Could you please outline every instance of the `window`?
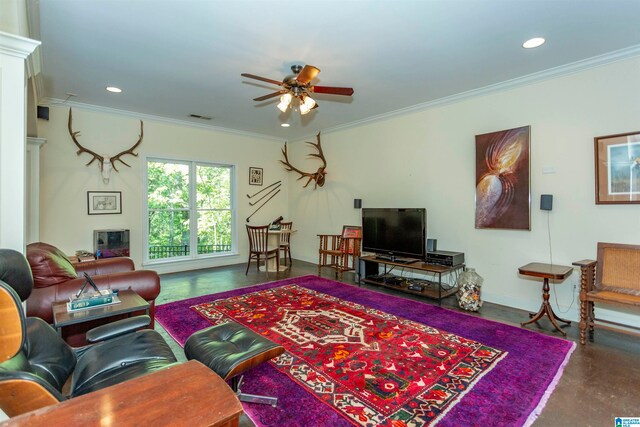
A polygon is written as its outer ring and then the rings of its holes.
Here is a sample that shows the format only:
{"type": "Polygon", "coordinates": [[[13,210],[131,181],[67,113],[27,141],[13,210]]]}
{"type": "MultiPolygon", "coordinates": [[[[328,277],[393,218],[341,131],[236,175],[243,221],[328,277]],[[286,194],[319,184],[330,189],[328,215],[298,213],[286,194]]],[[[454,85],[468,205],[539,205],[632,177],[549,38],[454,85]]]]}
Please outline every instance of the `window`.
{"type": "Polygon", "coordinates": [[[147,260],[186,258],[197,258],[203,255],[231,253],[234,249],[233,225],[235,221],[233,185],[234,167],[227,165],[218,165],[184,161],[149,159],[147,163],[147,217],[148,221],[147,260]]]}

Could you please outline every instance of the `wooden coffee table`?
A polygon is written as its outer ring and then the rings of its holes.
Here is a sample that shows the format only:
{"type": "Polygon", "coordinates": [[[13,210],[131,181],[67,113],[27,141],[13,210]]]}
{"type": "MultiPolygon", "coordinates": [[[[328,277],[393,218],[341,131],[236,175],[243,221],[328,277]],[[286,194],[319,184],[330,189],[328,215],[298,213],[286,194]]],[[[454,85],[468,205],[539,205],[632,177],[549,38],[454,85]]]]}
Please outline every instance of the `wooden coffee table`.
{"type": "Polygon", "coordinates": [[[536,322],[546,315],[556,329],[564,336],[566,336],[565,332],[561,330],[557,322],[559,321],[570,325],[571,321],[562,319],[555,314],[549,302],[549,279],[564,280],[572,273],[573,267],[569,266],[545,264],[546,263],[531,263],[519,268],[519,273],[526,276],[538,277],[543,278],[543,301],[540,310],[536,313],[530,313],[531,320],[521,323],[521,326],[536,322]]]}
{"type": "Polygon", "coordinates": [[[93,307],[86,309],[71,311],[67,311],[67,301],[54,302],[52,306],[54,323],[54,327],[61,336],[62,327],[108,317],[136,312],[144,310],[149,314],[150,304],[136,293],[132,290],[120,290],[118,296],[120,303],[108,305],[93,307]]]}

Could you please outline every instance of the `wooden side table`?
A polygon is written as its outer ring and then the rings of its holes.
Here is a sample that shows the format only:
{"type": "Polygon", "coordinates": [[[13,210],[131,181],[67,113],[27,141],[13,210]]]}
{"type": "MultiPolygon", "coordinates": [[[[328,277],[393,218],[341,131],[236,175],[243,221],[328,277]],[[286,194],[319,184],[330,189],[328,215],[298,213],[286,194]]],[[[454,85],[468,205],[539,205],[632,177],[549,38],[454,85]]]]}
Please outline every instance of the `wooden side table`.
{"type": "Polygon", "coordinates": [[[75,324],[103,318],[145,310],[148,316],[150,304],[136,293],[132,290],[123,290],[118,293],[120,303],[116,304],[92,307],[86,309],[67,312],[67,301],[62,301],[54,302],[52,306],[54,322],[53,325],[59,335],[62,335],[62,327],[75,324]]]}
{"type": "Polygon", "coordinates": [[[571,321],[566,320],[561,318],[555,314],[549,302],[549,279],[563,280],[570,276],[573,270],[571,266],[556,265],[541,263],[531,263],[519,268],[519,273],[526,276],[538,277],[543,278],[543,301],[539,311],[536,313],[530,313],[531,320],[521,323],[521,326],[536,322],[546,315],[556,329],[564,336],[566,336],[565,332],[561,330],[557,322],[559,321],[570,325],[571,321]]]}

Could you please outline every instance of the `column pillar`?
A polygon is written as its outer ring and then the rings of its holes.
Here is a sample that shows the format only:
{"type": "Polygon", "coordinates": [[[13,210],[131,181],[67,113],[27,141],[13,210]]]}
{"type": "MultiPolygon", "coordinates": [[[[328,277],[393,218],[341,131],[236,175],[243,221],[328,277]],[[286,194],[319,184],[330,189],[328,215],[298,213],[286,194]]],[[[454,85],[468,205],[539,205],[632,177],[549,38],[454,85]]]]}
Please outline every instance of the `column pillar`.
{"type": "Polygon", "coordinates": [[[40,42],[6,33],[0,31],[0,248],[9,248],[24,252],[27,228],[26,221],[26,78],[26,70],[25,59],[33,52],[40,42]]]}

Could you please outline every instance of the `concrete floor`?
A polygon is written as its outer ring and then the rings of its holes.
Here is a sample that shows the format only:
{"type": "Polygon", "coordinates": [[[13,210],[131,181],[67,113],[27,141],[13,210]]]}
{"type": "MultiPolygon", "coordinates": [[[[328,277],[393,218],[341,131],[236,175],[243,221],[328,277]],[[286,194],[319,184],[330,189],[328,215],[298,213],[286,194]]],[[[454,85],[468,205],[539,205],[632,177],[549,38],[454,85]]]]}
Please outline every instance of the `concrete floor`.
{"type": "MultiPolygon", "coordinates": [[[[583,346],[579,345],[579,327],[574,321],[571,326],[562,329],[569,333],[567,338],[578,343],[559,383],[534,426],[615,426],[614,417],[640,417],[640,338],[603,330],[596,330],[595,342],[583,346]]],[[[161,275],[162,292],[156,301],[157,305],[188,298],[240,288],[268,281],[318,273],[315,264],[294,260],[292,269],[278,275],[270,274],[268,279],[264,272],[257,272],[253,264],[245,277],[246,264],[161,275]]],[[[525,311],[489,303],[485,303],[478,314],[479,317],[495,320],[517,326],[529,316],[525,311]]],[[[431,300],[380,287],[364,285],[362,287],[427,302],[438,303],[431,300]]],[[[545,334],[559,336],[547,320],[527,327],[545,334]]],[[[185,360],[182,350],[158,324],[157,329],[163,334],[180,360],[185,360]]],[[[460,311],[454,296],[444,300],[442,305],[460,311]]],[[[343,281],[355,285],[354,274],[345,274],[343,281]]],[[[324,269],[323,277],[335,279],[332,269],[324,269]]],[[[244,416],[240,425],[244,427],[254,425],[244,416]]]]}

